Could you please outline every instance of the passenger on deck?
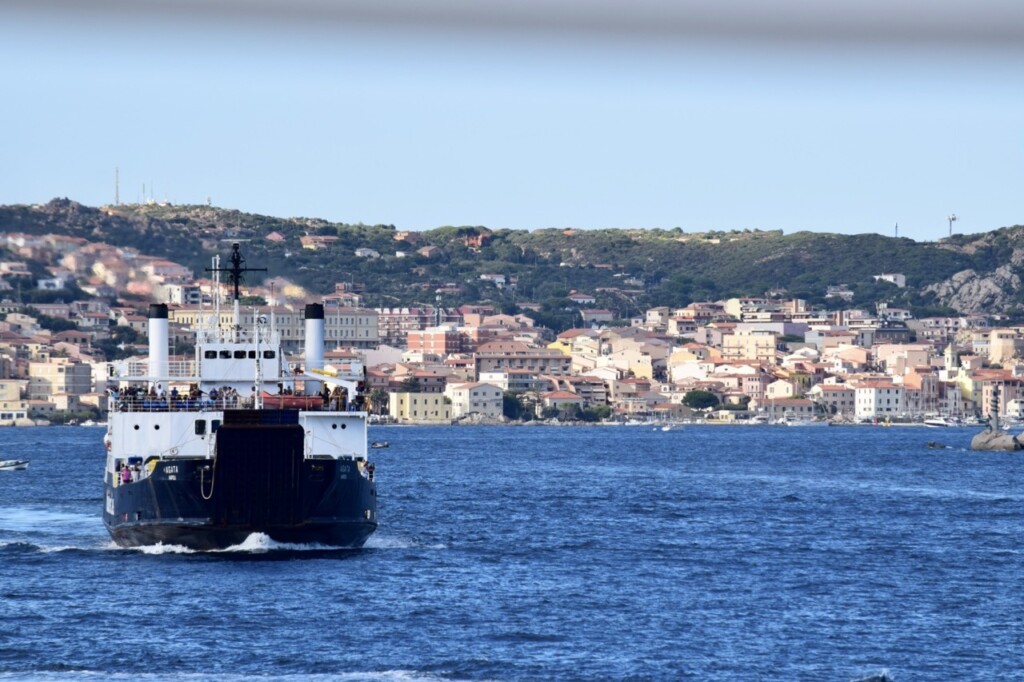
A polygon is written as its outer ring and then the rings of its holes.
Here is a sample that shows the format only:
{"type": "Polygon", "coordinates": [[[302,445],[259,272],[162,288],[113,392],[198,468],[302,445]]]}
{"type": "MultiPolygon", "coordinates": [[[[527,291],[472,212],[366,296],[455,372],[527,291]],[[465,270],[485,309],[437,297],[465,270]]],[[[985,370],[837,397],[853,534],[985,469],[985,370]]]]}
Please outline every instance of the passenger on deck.
{"type": "Polygon", "coordinates": [[[124,465],[120,472],[122,484],[126,484],[132,482],[132,474],[130,468],[126,465],[124,465]]]}

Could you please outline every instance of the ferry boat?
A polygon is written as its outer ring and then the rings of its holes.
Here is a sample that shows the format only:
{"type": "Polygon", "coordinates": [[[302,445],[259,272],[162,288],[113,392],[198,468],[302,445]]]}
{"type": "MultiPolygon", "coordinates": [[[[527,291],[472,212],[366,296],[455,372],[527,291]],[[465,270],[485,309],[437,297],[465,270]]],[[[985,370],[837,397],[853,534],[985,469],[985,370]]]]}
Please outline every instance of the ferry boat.
{"type": "Polygon", "coordinates": [[[149,360],[112,363],[108,380],[109,412],[105,441],[106,451],[103,521],[115,543],[126,548],[161,543],[199,550],[221,549],[242,543],[252,533],[261,533],[278,542],[360,548],[377,527],[374,467],[368,457],[363,367],[357,362],[338,374],[324,372],[324,309],[320,303],[305,306],[305,367],[301,373],[288,371],[273,320],[256,314],[251,330],[240,328],[240,284],[247,269],[237,243],[233,245],[229,268],[221,268],[216,256],[211,271],[217,284],[213,313],[197,327],[193,361],[169,362],[168,306],[151,304],[148,318],[149,360]],[[225,273],[234,289],[232,326],[220,326],[220,273],[225,273]]]}

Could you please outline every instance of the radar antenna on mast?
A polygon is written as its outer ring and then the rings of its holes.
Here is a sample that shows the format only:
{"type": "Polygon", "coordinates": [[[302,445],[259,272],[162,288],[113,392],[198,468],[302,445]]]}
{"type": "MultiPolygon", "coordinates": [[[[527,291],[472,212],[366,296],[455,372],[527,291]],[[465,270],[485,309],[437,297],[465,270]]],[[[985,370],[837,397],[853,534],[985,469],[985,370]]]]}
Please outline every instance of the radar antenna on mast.
{"type": "Polygon", "coordinates": [[[240,246],[239,242],[233,242],[232,247],[232,252],[230,258],[231,267],[227,268],[207,268],[206,271],[211,272],[220,272],[227,273],[229,282],[234,288],[233,296],[233,300],[237,301],[240,300],[240,286],[244,279],[244,273],[249,272],[266,272],[267,268],[251,268],[245,267],[245,260],[240,251],[240,246]]]}
{"type": "Polygon", "coordinates": [[[245,266],[245,260],[241,255],[239,242],[233,242],[229,268],[207,268],[207,272],[218,273],[227,273],[230,284],[234,286],[233,305],[233,341],[238,343],[241,330],[240,295],[240,286],[244,278],[244,272],[267,272],[266,268],[249,268],[245,266]]]}

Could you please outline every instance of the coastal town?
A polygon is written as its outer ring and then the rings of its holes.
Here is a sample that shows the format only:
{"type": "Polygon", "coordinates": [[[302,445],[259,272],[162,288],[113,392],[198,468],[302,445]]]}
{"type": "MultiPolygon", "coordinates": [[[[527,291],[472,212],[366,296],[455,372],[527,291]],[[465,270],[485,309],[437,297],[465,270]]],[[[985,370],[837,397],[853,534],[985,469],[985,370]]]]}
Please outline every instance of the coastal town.
{"type": "MultiPolygon", "coordinates": [[[[1000,418],[1011,423],[1024,417],[1024,335],[994,314],[914,318],[908,310],[880,304],[874,309],[817,309],[779,289],[757,297],[693,302],[681,308],[654,307],[626,320],[598,306],[596,292],[572,291],[567,298],[579,325],[560,333],[536,324],[529,301],[519,301],[516,314],[504,314],[493,305],[365,307],[359,282],[339,281],[329,295],[309,296],[279,277],[245,287],[250,300],[236,321],[230,308],[214,308],[215,290],[226,285],[182,265],[132,249],[58,234],[36,235],[9,233],[0,238],[0,426],[104,421],[112,379],[111,348],[122,359],[146,361],[146,309],[153,302],[168,304],[171,362],[194,362],[193,328],[218,314],[220,326],[250,328],[262,317],[271,320],[287,354],[287,367],[298,377],[304,365],[304,303],[320,302],[325,306],[324,371],[365,367],[365,406],[378,421],[417,424],[555,422],[798,424],[813,423],[979,423],[996,407],[1000,418]],[[25,301],[26,284],[52,293],[47,302],[25,301]],[[58,293],[73,285],[89,296],[63,303],[58,293]],[[44,274],[30,264],[47,263],[44,274]]],[[[853,293],[838,281],[825,292],[827,297],[849,302],[853,293]]],[[[496,274],[481,277],[481,286],[510,287],[514,278],[496,274]]],[[[879,272],[875,278],[900,288],[907,284],[901,273],[879,272]]],[[[302,392],[299,378],[280,390],[302,392]]],[[[317,248],[316,239],[304,239],[303,248],[317,248]]]]}

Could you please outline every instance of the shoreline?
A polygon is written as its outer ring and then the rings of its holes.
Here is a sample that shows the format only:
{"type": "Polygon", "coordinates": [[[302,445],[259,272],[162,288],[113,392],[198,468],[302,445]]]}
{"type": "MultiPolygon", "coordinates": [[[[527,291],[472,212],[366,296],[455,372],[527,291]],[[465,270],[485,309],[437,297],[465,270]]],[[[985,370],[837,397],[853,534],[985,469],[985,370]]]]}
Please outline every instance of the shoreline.
{"type": "MultiPolygon", "coordinates": [[[[595,427],[651,428],[658,430],[667,425],[671,427],[668,431],[681,430],[694,427],[731,427],[765,429],[786,428],[800,429],[809,428],[820,428],[816,426],[793,426],[770,424],[751,424],[740,422],[725,422],[711,421],[700,423],[666,422],[636,423],[612,422],[558,422],[554,423],[538,420],[533,421],[497,423],[493,422],[462,423],[458,422],[446,423],[429,422],[372,423],[368,426],[375,428],[447,426],[462,427],[482,426],[495,427],[595,427]]],[[[841,428],[851,427],[862,428],[922,428],[937,432],[952,430],[983,430],[988,427],[981,425],[970,425],[934,427],[921,423],[901,423],[888,424],[852,423],[828,423],[822,426],[841,428]]]]}
{"type": "MultiPolygon", "coordinates": [[[[683,422],[644,422],[640,423],[614,422],[581,422],[574,421],[552,422],[540,420],[532,420],[523,422],[497,422],[491,421],[438,423],[434,422],[371,423],[367,426],[374,428],[419,427],[435,426],[440,427],[589,427],[653,428],[659,430],[666,426],[670,427],[667,431],[696,427],[734,427],[764,429],[769,428],[815,428],[822,426],[843,428],[847,427],[866,428],[924,428],[938,433],[949,430],[984,430],[988,427],[984,425],[967,425],[940,427],[935,427],[916,422],[870,423],[854,423],[844,422],[810,426],[798,425],[792,426],[780,424],[754,424],[739,422],[708,421],[699,423],[683,422]]],[[[0,421],[0,428],[35,428],[58,427],[106,428],[106,423],[86,424],[63,424],[48,422],[41,423],[31,420],[20,420],[16,423],[10,420],[0,421]]]]}

